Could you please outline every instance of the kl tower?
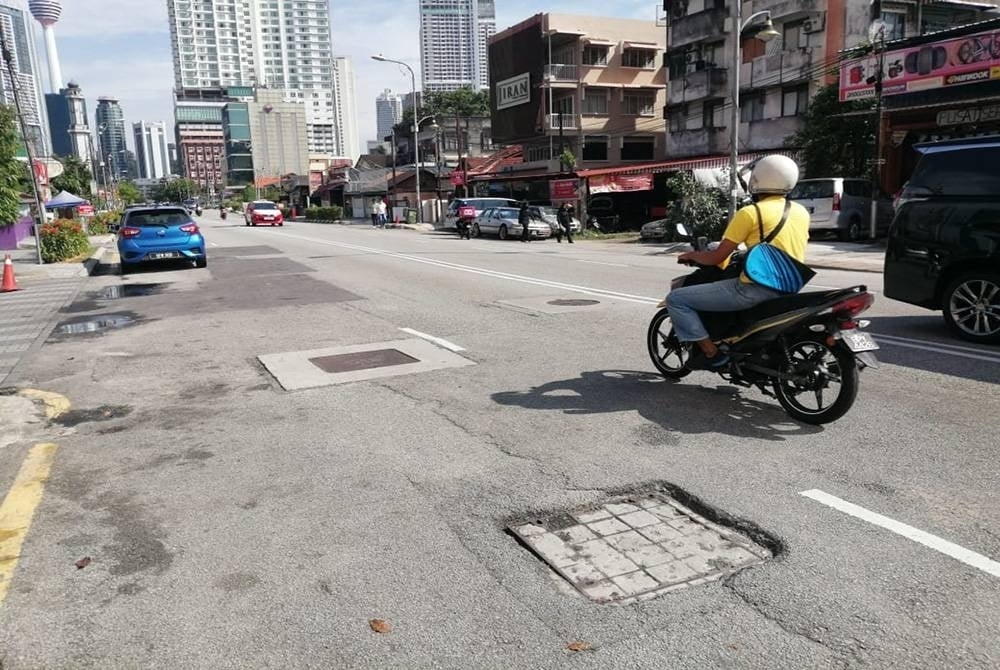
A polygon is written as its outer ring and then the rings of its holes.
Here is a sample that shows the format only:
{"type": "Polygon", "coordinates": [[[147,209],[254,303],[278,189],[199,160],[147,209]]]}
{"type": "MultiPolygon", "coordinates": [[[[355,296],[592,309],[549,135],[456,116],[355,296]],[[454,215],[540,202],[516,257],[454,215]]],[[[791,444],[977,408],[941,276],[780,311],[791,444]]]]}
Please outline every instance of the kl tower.
{"type": "Polygon", "coordinates": [[[35,19],[41,24],[45,41],[46,53],[49,72],[49,82],[52,93],[58,93],[64,85],[60,65],[53,27],[61,15],[61,4],[59,0],[29,0],[29,8],[35,19]]]}

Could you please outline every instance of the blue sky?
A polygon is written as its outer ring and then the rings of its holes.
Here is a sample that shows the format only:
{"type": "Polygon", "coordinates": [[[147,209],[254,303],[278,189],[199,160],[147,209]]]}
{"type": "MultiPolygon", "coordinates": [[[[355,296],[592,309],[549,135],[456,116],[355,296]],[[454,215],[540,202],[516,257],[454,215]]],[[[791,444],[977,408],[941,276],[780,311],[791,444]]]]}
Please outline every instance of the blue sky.
{"type": "MultiPolygon", "coordinates": [[[[165,0],[63,0],[63,14],[56,31],[63,76],[80,84],[87,98],[91,117],[98,96],[113,96],[120,99],[127,122],[142,120],[169,122],[172,115],[171,96],[173,80],[169,33],[165,0]]],[[[382,51],[387,56],[408,62],[417,73],[419,86],[418,3],[414,0],[330,0],[334,54],[350,56],[354,62],[361,140],[373,139],[375,134],[374,98],[385,88],[404,93],[410,90],[409,76],[400,68],[370,60],[370,54],[382,51]]],[[[496,0],[498,31],[541,11],[639,18],[653,22],[660,2],[648,0],[553,0],[543,3],[524,0],[496,0]]]]}

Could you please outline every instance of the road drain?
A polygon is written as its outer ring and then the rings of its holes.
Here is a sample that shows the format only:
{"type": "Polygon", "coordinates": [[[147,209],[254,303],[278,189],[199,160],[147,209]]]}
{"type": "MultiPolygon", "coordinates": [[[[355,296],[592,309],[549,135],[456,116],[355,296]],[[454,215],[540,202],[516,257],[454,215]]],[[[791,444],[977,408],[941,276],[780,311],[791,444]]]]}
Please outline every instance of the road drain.
{"type": "Polygon", "coordinates": [[[561,576],[592,601],[602,603],[625,602],[655,596],[665,592],[716,580],[773,557],[772,551],[740,532],[709,520],[665,493],[649,492],[616,498],[602,505],[547,516],[511,525],[508,530],[561,576]]]}
{"type": "Polygon", "coordinates": [[[419,362],[419,360],[395,349],[382,349],[313,358],[308,359],[311,363],[328,373],[339,373],[414,363],[419,362]]]}
{"type": "Polygon", "coordinates": [[[54,331],[54,335],[73,335],[94,333],[110,329],[125,327],[136,324],[136,319],[130,316],[117,314],[99,315],[83,321],[64,322],[57,325],[54,331]]]}
{"type": "Polygon", "coordinates": [[[583,299],[554,299],[556,300],[551,300],[546,304],[557,306],[587,306],[600,304],[599,300],[583,299]]]}
{"type": "Polygon", "coordinates": [[[97,297],[100,300],[112,300],[133,297],[138,297],[152,295],[162,293],[168,283],[141,283],[139,284],[125,284],[109,286],[100,291],[97,297]]]}

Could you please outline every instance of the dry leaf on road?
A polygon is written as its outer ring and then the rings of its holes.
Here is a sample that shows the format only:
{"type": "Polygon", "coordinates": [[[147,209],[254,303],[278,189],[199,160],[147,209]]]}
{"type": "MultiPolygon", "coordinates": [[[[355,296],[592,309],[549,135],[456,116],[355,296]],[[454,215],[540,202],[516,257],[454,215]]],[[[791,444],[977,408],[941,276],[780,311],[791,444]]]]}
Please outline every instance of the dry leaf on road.
{"type": "Polygon", "coordinates": [[[86,567],[90,564],[92,559],[88,556],[80,559],[75,562],[75,565],[78,570],[86,567]]]}
{"type": "Polygon", "coordinates": [[[586,642],[580,641],[575,641],[568,644],[566,648],[571,651],[575,652],[586,651],[592,648],[590,644],[586,642]]]}
{"type": "Polygon", "coordinates": [[[375,632],[381,634],[385,634],[391,632],[392,628],[390,624],[384,620],[378,619],[373,619],[369,621],[370,628],[375,632]]]}

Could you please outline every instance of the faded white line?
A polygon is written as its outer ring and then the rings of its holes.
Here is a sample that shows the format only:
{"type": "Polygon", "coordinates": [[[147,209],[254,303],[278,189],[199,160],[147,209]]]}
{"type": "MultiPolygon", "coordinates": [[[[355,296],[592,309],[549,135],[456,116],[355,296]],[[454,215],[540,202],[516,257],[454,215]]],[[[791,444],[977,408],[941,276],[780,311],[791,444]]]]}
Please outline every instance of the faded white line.
{"type": "Polygon", "coordinates": [[[577,258],[578,262],[616,267],[630,267],[626,264],[615,263],[607,262],[596,261],[588,260],[578,259],[577,258]]]}
{"type": "Polygon", "coordinates": [[[409,328],[399,328],[399,330],[430,342],[440,347],[456,353],[464,351],[466,350],[464,348],[445,339],[438,337],[409,328]]]}
{"type": "Polygon", "coordinates": [[[967,359],[992,362],[996,363],[1000,362],[1000,354],[995,355],[988,351],[932,342],[872,333],[877,341],[888,345],[931,352],[939,354],[944,354],[967,359]]]}
{"type": "Polygon", "coordinates": [[[801,495],[844,513],[895,533],[985,572],[995,577],[1000,577],[1000,564],[983,555],[916,528],[864,508],[819,490],[814,489],[800,492],[801,495]]]}

